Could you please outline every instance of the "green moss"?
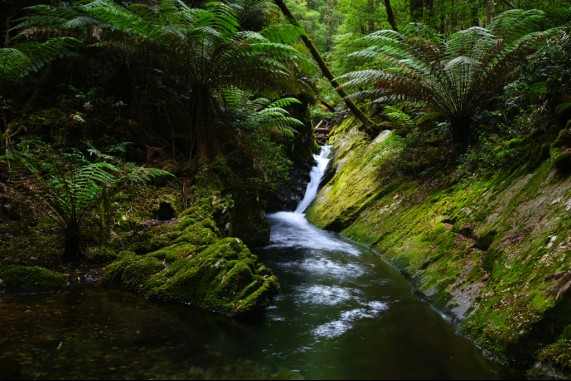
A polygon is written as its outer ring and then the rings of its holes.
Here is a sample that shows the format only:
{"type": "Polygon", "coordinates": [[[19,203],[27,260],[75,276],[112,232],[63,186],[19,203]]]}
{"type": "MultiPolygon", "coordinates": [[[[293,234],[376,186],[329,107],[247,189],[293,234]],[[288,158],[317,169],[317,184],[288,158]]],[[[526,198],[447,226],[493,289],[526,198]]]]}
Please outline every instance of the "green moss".
{"type": "Polygon", "coordinates": [[[42,267],[36,266],[10,265],[0,269],[0,279],[3,280],[6,291],[10,293],[26,294],[39,293],[57,292],[63,289],[67,283],[65,276],[60,273],[52,271],[42,267]]]}
{"type": "Polygon", "coordinates": [[[134,252],[125,250],[119,253],[118,258],[113,262],[105,267],[103,274],[102,283],[104,285],[112,287],[121,287],[122,281],[122,275],[124,271],[126,264],[130,263],[136,260],[137,255],[134,252]]]}
{"type": "Polygon", "coordinates": [[[186,258],[195,254],[203,249],[202,247],[190,244],[187,242],[179,242],[179,243],[171,245],[165,248],[147,254],[163,261],[168,264],[176,263],[179,259],[186,258]]]}
{"type": "Polygon", "coordinates": [[[155,285],[153,281],[153,276],[164,269],[163,263],[157,258],[150,256],[140,256],[142,257],[129,258],[128,263],[124,263],[121,282],[123,290],[124,289],[135,291],[141,290],[144,291],[150,289],[155,285]]]}
{"type": "Polygon", "coordinates": [[[552,166],[560,173],[565,175],[571,173],[571,152],[563,151],[556,148],[552,148],[550,152],[552,162],[552,166]]]}
{"type": "Polygon", "coordinates": [[[241,240],[233,237],[220,238],[220,232],[214,218],[214,213],[222,213],[233,204],[230,199],[221,197],[215,192],[198,198],[199,191],[194,195],[193,205],[179,215],[178,220],[152,228],[145,232],[134,237],[135,243],[128,245],[132,250],[120,252],[119,258],[105,268],[103,284],[112,287],[116,287],[138,292],[154,300],[173,301],[194,305],[207,309],[234,316],[246,315],[263,311],[279,288],[277,279],[268,268],[258,261],[241,240]]]}
{"type": "Polygon", "coordinates": [[[251,312],[251,308],[265,307],[270,300],[271,295],[275,294],[279,286],[275,277],[268,277],[269,269],[257,262],[257,258],[238,240],[234,238],[224,238],[209,246],[195,256],[179,261],[177,266],[171,266],[165,275],[164,283],[150,294],[153,298],[183,301],[199,305],[205,308],[235,315],[251,312]],[[248,299],[248,303],[243,302],[248,299]]]}
{"type": "Polygon", "coordinates": [[[565,102],[556,106],[555,111],[556,114],[558,119],[561,123],[565,123],[567,120],[571,119],[571,102],[565,102]]]}
{"type": "Polygon", "coordinates": [[[558,340],[554,343],[547,346],[540,351],[538,356],[538,360],[549,365],[552,368],[560,370],[567,378],[568,380],[571,375],[571,339],[566,338],[558,340]]]}
{"type": "MultiPolygon", "coordinates": [[[[208,245],[213,243],[218,239],[217,235],[211,228],[200,223],[198,224],[194,224],[189,226],[176,237],[173,241],[174,243],[183,242],[188,243],[194,245],[208,245]]],[[[207,222],[211,222],[208,219],[207,222]]]]}

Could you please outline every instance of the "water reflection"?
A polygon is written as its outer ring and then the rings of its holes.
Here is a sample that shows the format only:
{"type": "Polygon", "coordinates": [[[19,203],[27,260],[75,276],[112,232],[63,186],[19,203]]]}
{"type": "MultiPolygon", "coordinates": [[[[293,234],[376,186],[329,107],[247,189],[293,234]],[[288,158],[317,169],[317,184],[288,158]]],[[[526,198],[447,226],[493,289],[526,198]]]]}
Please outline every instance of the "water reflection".
{"type": "Polygon", "coordinates": [[[329,273],[315,264],[324,262],[326,268],[342,268],[347,260],[341,251],[317,252],[313,250],[266,248],[257,253],[280,277],[282,290],[261,321],[247,324],[183,305],[156,304],[130,293],[77,285],[60,294],[25,297],[0,296],[1,357],[16,358],[22,366],[21,379],[520,379],[523,374],[486,361],[473,345],[455,333],[453,327],[416,297],[400,274],[382,261],[376,253],[363,250],[359,256],[349,255],[353,260],[345,275],[340,269],[329,273]],[[295,267],[290,264],[292,256],[302,258],[295,267]]]}
{"type": "MultiPolygon", "coordinates": [[[[252,335],[252,327],[244,325],[230,319],[185,306],[155,304],[135,295],[115,290],[96,289],[88,286],[74,286],[62,294],[13,298],[4,295],[0,300],[2,311],[0,317],[2,358],[16,359],[21,365],[21,379],[267,379],[281,373],[279,368],[271,368],[241,356],[240,341],[252,335]]],[[[293,378],[286,373],[284,378],[293,378]]]]}

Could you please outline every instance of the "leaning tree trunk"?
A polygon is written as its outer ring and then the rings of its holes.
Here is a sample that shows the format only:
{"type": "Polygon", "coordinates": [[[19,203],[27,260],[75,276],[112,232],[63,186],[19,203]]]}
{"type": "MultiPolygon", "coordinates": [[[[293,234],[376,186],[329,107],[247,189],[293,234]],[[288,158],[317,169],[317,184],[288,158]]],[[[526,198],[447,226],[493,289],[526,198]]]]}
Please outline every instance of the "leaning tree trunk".
{"type": "MultiPolygon", "coordinates": [[[[356,106],[352,100],[348,98],[348,95],[335,78],[322,57],[310,39],[304,34],[301,37],[301,38],[320,68],[323,74],[330,82],[339,95],[344,101],[347,106],[353,113],[363,124],[364,131],[370,136],[373,136],[375,123],[360,109],[356,106]]],[[[298,23],[285,4],[283,0],[273,0],[290,23],[301,28],[300,24],[298,23]]]]}
{"type": "Polygon", "coordinates": [[[394,31],[398,32],[398,30],[393,10],[391,5],[390,0],[384,0],[387,16],[388,21],[394,31]]]}

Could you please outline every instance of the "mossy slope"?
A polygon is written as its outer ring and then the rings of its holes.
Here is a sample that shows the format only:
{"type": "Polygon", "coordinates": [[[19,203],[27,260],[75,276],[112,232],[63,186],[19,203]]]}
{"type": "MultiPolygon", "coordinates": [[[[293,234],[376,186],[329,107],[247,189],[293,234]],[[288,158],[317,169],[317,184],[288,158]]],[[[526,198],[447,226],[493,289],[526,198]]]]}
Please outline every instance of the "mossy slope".
{"type": "Polygon", "coordinates": [[[569,339],[562,332],[571,322],[569,289],[571,282],[571,178],[559,175],[551,162],[547,161],[532,173],[522,175],[501,173],[493,177],[462,179],[451,182],[421,181],[397,175],[386,176],[382,169],[400,149],[399,137],[386,131],[369,144],[351,125],[350,119],[337,128],[330,140],[335,152],[331,163],[337,173],[321,190],[306,214],[308,220],[320,227],[339,231],[350,238],[366,243],[383,253],[385,258],[411,276],[414,286],[427,295],[436,307],[455,316],[462,332],[471,338],[495,359],[517,366],[530,367],[536,360],[554,367],[561,374],[571,375],[569,339]]]}

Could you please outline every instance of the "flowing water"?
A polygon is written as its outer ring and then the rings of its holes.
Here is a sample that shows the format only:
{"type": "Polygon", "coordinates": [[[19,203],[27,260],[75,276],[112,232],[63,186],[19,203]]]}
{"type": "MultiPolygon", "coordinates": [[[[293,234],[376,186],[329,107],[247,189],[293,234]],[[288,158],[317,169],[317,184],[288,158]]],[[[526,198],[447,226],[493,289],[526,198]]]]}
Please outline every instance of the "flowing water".
{"type": "Polygon", "coordinates": [[[401,274],[382,260],[378,253],[334,233],[318,229],[307,222],[303,212],[316,195],[322,173],[328,163],[326,146],[320,155],[315,155],[316,164],[305,197],[294,212],[280,212],[267,216],[272,226],[269,246],[254,250],[260,259],[269,266],[280,279],[281,291],[260,321],[244,323],[182,305],[156,304],[129,293],[86,286],[75,286],[60,294],[22,297],[0,295],[0,380],[3,368],[19,362],[22,379],[522,379],[523,373],[486,360],[473,344],[456,333],[454,325],[417,296],[401,274]]]}

